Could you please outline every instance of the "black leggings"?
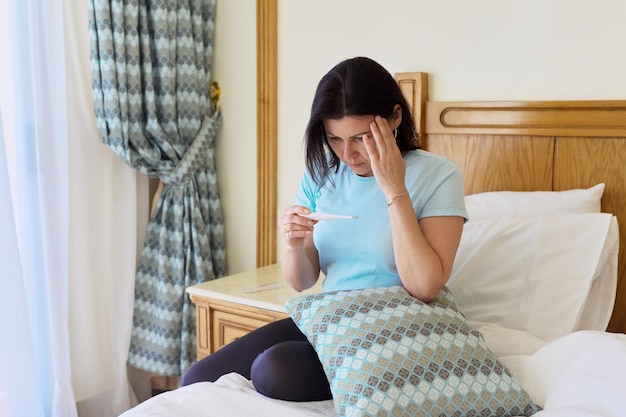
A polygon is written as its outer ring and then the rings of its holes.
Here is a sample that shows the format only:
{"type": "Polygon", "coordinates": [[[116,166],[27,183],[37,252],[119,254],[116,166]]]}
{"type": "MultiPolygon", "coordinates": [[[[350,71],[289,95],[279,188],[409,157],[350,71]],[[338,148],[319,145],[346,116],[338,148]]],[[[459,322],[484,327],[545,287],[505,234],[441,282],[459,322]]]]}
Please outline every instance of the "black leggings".
{"type": "Polygon", "coordinates": [[[290,318],[287,318],[264,326],[232,342],[194,364],[186,372],[182,379],[182,386],[203,381],[213,382],[227,373],[236,372],[251,380],[257,391],[271,398],[293,401],[315,401],[332,399],[332,396],[326,375],[315,351],[305,336],[290,318]]]}

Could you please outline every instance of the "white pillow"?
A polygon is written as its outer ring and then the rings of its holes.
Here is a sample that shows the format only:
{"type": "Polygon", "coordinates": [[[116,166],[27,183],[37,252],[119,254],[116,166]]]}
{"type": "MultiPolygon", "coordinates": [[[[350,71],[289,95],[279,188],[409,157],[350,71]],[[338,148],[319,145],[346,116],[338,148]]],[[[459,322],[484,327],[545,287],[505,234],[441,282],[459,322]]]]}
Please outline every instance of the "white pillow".
{"type": "Polygon", "coordinates": [[[617,218],[613,215],[605,244],[599,259],[597,268],[587,300],[579,317],[575,330],[592,330],[605,331],[611,318],[616,297],[618,274],[619,230],[617,218]]]}
{"type": "Polygon", "coordinates": [[[605,186],[604,182],[587,189],[577,189],[562,191],[531,191],[527,192],[511,191],[485,192],[466,196],[465,201],[468,214],[470,219],[478,219],[492,216],[509,215],[516,215],[520,216],[577,213],[599,213],[601,209],[601,200],[605,186]]]}
{"type": "MultiPolygon", "coordinates": [[[[536,216],[498,216],[469,221],[465,224],[463,233],[448,286],[453,293],[461,310],[472,322],[493,323],[506,328],[527,331],[545,341],[550,341],[576,330],[595,278],[600,268],[599,262],[606,247],[612,248],[614,243],[607,240],[613,215],[604,213],[571,214],[536,216]]],[[[613,304],[604,306],[610,317],[613,304]]],[[[616,259],[616,250],[612,255],[616,259]]]]}
{"type": "MultiPolygon", "coordinates": [[[[512,192],[514,191],[488,192],[466,196],[465,200],[467,209],[470,219],[479,219],[492,216],[513,215],[537,215],[579,213],[601,213],[601,200],[605,187],[605,183],[600,183],[590,188],[556,191],[512,192]]],[[[604,247],[587,301],[579,319],[575,330],[606,330],[612,313],[610,306],[614,305],[617,276],[617,253],[619,246],[619,231],[616,218],[612,219],[610,235],[604,247]]]]}

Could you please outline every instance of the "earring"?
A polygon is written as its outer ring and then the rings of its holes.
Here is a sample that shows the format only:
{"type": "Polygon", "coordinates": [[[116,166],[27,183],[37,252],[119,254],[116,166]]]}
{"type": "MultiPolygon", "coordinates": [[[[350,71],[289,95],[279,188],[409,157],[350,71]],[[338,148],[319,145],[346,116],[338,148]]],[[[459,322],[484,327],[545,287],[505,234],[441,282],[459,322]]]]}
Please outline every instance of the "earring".
{"type": "Polygon", "coordinates": [[[396,127],[393,131],[393,135],[395,139],[396,138],[397,139],[398,130],[396,127]]]}

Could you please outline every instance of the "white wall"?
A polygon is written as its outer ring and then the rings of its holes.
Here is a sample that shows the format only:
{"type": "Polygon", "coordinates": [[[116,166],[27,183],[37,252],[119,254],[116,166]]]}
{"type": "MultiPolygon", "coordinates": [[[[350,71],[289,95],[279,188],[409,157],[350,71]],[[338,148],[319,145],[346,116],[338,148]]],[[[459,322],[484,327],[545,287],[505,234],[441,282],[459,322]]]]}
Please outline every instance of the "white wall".
{"type": "MultiPolygon", "coordinates": [[[[315,87],[321,76],[340,60],[358,55],[365,55],[375,59],[391,72],[420,71],[430,72],[431,98],[437,100],[509,100],[626,99],[626,55],[621,51],[626,43],[626,2],[622,0],[436,0],[278,0],[279,165],[278,210],[291,205],[304,167],[302,140],[315,87]]],[[[231,90],[224,88],[224,110],[226,114],[226,97],[231,93],[234,107],[228,109],[233,125],[225,126],[221,133],[220,183],[226,210],[230,272],[255,268],[255,186],[253,150],[255,146],[255,125],[254,92],[254,42],[255,30],[253,18],[254,4],[253,0],[219,0],[217,13],[218,31],[226,19],[237,27],[225,29],[234,39],[216,38],[216,76],[223,86],[231,79],[231,90]],[[225,62],[218,64],[220,56],[225,56],[225,62]],[[244,101],[245,112],[239,107],[244,101]]]]}
{"type": "Polygon", "coordinates": [[[256,262],[256,67],[256,0],[218,0],[216,6],[216,21],[214,47],[213,79],[219,82],[222,91],[221,102],[223,122],[216,139],[216,152],[219,190],[224,215],[228,269],[231,274],[255,268],[256,262]]]}

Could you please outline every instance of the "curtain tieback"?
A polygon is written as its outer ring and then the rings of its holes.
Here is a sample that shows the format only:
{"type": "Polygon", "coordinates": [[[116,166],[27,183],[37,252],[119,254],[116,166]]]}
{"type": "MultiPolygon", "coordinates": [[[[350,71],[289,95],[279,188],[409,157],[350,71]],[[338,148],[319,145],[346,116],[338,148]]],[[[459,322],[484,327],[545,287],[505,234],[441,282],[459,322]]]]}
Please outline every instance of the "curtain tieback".
{"type": "Polygon", "coordinates": [[[221,112],[218,110],[211,115],[205,116],[201,127],[198,133],[189,147],[183,157],[172,171],[160,176],[161,181],[167,185],[181,184],[185,182],[199,170],[206,167],[210,158],[208,157],[212,151],[213,140],[221,124],[221,112]]]}

